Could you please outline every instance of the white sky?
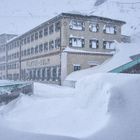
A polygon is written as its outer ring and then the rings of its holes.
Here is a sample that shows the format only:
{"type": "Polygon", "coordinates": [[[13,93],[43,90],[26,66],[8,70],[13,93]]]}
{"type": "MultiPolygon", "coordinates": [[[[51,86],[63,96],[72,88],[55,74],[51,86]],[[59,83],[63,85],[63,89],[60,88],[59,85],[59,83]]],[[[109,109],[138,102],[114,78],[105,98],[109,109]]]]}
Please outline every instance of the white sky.
{"type": "Polygon", "coordinates": [[[0,34],[5,33],[12,33],[19,34],[23,33],[45,21],[50,18],[62,12],[77,11],[88,13],[93,8],[93,4],[95,0],[37,0],[0,0],[0,34]]]}

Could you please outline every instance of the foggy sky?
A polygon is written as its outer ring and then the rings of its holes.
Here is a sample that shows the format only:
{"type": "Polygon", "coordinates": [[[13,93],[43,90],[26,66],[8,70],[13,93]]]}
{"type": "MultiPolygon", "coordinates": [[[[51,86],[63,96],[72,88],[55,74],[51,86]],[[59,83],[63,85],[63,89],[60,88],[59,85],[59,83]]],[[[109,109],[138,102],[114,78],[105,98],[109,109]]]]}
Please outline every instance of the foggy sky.
{"type": "Polygon", "coordinates": [[[49,19],[56,15],[61,13],[62,12],[79,11],[83,13],[83,12],[88,14],[93,7],[93,1],[96,1],[94,0],[0,0],[0,34],[4,33],[8,33],[21,34],[49,19]]]}

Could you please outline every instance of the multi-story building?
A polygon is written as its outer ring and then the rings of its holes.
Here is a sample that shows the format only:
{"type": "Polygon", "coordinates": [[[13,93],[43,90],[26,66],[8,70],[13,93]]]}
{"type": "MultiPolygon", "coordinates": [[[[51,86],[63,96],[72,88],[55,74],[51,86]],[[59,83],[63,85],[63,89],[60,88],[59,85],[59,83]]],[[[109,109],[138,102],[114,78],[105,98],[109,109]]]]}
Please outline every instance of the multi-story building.
{"type": "Polygon", "coordinates": [[[12,40],[7,43],[7,65],[6,74],[8,79],[12,79],[16,80],[19,79],[23,80],[44,81],[44,82],[60,84],[64,80],[66,76],[72,72],[77,70],[84,69],[94,66],[99,65],[109,58],[113,55],[112,51],[115,51],[115,41],[120,42],[122,41],[121,28],[125,22],[102,17],[82,15],[78,14],[63,13],[59,15],[40,25],[18,37],[12,40]]]}
{"type": "Polygon", "coordinates": [[[0,79],[5,79],[6,77],[6,45],[7,41],[11,39],[17,35],[11,34],[1,34],[0,37],[0,79]]]}

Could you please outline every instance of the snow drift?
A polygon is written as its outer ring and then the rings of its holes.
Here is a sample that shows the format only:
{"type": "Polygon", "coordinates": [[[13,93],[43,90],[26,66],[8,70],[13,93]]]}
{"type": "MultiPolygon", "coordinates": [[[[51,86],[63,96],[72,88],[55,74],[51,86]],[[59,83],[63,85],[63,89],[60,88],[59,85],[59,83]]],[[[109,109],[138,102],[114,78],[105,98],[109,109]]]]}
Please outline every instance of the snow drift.
{"type": "Polygon", "coordinates": [[[22,96],[18,99],[12,102],[7,105],[0,108],[0,113],[1,115],[0,120],[3,120],[4,127],[14,131],[19,131],[25,133],[38,134],[42,135],[63,136],[74,137],[80,139],[106,139],[117,139],[122,140],[130,138],[132,140],[132,137],[136,140],[140,139],[140,136],[138,132],[140,132],[140,120],[138,116],[140,115],[140,104],[139,100],[140,82],[140,75],[116,74],[98,74],[94,75],[91,75],[82,79],[77,82],[75,89],[69,88],[65,88],[64,90],[59,87],[53,87],[51,91],[51,87],[47,86],[45,87],[43,92],[39,92],[45,85],[35,83],[37,92],[34,96],[30,97],[26,96],[22,96]],[[49,94],[51,92],[55,92],[56,96],[49,94]],[[63,95],[62,97],[61,92],[63,95]]]}

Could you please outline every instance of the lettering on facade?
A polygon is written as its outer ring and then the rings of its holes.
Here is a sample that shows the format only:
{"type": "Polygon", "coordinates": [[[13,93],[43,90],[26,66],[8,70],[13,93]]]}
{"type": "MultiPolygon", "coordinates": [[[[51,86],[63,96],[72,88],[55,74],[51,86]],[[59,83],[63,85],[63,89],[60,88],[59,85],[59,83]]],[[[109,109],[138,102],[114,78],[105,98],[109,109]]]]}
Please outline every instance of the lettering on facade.
{"type": "Polygon", "coordinates": [[[29,61],[26,62],[26,66],[29,68],[34,67],[39,67],[46,66],[50,64],[50,60],[48,59],[43,59],[39,60],[35,60],[29,61]]]}

